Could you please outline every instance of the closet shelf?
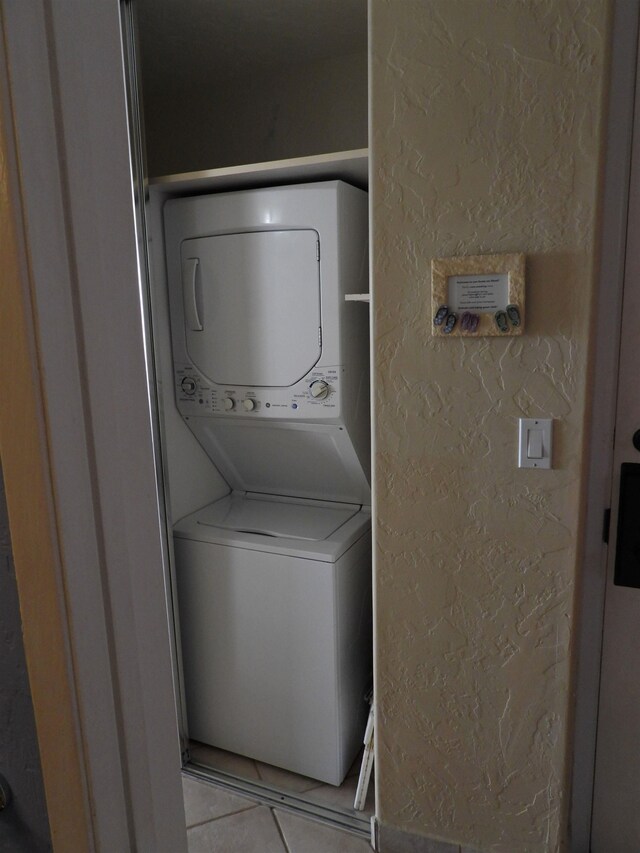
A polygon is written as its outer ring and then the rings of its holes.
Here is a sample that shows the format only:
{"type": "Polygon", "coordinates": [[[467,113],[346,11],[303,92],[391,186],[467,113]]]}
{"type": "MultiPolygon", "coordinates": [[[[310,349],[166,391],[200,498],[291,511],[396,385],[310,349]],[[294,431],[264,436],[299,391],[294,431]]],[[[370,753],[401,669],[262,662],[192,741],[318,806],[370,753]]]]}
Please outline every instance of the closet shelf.
{"type": "Polygon", "coordinates": [[[343,180],[359,188],[368,189],[368,148],[237,166],[149,178],[149,190],[159,190],[168,195],[196,192],[231,190],[325,180],[343,180]]]}

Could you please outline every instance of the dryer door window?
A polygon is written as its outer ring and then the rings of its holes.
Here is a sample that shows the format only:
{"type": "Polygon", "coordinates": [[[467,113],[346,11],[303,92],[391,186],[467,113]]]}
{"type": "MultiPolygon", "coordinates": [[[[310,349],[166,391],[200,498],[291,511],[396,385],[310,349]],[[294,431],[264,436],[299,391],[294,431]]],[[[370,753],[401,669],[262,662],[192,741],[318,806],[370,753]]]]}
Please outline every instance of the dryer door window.
{"type": "Polygon", "coordinates": [[[186,347],[192,361],[206,377],[219,385],[273,386],[291,386],[304,377],[318,361],[321,352],[320,313],[319,239],[316,230],[282,230],[220,235],[183,241],[181,249],[186,347]]]}

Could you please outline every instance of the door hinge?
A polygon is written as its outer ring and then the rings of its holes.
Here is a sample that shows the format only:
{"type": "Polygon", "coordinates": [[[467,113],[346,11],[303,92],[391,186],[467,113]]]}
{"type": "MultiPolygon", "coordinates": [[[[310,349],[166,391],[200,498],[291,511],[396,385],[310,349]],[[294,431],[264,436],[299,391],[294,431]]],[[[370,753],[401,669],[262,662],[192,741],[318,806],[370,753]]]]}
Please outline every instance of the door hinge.
{"type": "Polygon", "coordinates": [[[604,511],[602,531],[602,539],[605,544],[609,543],[610,524],[611,516],[611,509],[607,507],[604,511]]]}
{"type": "Polygon", "coordinates": [[[320,259],[320,243],[318,240],[316,243],[316,258],[318,262],[320,259]]]}

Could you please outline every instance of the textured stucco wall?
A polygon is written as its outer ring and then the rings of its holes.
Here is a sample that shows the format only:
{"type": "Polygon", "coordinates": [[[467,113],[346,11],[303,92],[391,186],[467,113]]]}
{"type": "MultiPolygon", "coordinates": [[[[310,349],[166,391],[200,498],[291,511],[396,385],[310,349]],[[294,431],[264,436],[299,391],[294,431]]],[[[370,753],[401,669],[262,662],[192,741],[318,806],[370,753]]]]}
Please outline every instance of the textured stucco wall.
{"type": "Polygon", "coordinates": [[[377,479],[377,600],[378,800],[381,823],[490,852],[555,851],[563,848],[567,830],[567,769],[570,758],[570,686],[591,302],[594,283],[603,88],[608,52],[609,3],[597,0],[372,0],[372,121],[377,479]],[[430,261],[434,257],[497,252],[527,253],[527,331],[521,339],[435,340],[430,331],[430,261]],[[554,471],[516,469],[517,417],[555,418],[554,471]]]}

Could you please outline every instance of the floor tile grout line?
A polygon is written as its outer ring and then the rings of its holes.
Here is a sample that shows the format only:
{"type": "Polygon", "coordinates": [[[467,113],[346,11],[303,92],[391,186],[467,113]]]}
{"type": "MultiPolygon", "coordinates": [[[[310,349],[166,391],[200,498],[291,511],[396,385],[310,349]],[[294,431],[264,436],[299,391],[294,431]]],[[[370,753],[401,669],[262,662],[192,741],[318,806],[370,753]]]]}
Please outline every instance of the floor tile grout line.
{"type": "Polygon", "coordinates": [[[284,833],[277,816],[275,807],[270,809],[270,810],[278,832],[284,846],[286,853],[292,853],[286,840],[284,833]]]}
{"type": "Polygon", "coordinates": [[[259,803],[255,803],[246,807],[220,815],[186,826],[187,830],[202,826],[209,823],[221,820],[225,818],[243,813],[259,807],[259,803]]]}
{"type": "Polygon", "coordinates": [[[309,788],[301,792],[302,793],[310,793],[310,792],[318,790],[320,788],[325,787],[325,783],[319,782],[321,783],[316,784],[309,788]]]}
{"type": "MultiPolygon", "coordinates": [[[[315,783],[309,788],[304,788],[300,790],[290,789],[287,793],[305,793],[323,786],[324,783],[311,780],[315,783]]],[[[268,784],[273,784],[261,774],[259,764],[255,759],[253,762],[259,780],[268,784]]],[[[291,774],[292,776],[300,778],[297,774],[291,774]]],[[[286,785],[283,785],[283,790],[286,790],[286,785]]],[[[290,771],[285,771],[283,772],[287,773],[290,771]]]]}

